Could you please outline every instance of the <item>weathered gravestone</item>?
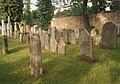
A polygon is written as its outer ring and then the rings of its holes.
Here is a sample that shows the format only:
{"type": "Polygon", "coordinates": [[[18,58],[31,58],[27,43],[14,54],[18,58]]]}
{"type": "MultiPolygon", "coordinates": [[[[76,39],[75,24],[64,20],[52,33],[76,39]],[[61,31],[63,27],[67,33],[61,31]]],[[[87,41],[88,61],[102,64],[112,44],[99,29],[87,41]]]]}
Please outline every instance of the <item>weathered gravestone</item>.
{"type": "Polygon", "coordinates": [[[58,54],[65,55],[66,53],[66,45],[63,39],[63,37],[61,37],[58,43],[58,54]]]}
{"type": "Polygon", "coordinates": [[[91,59],[93,59],[93,50],[92,37],[91,36],[86,29],[85,30],[84,28],[80,30],[80,55],[81,57],[85,57],[86,58],[87,57],[91,59]]]}
{"type": "Polygon", "coordinates": [[[96,28],[93,28],[91,31],[91,36],[94,37],[97,35],[96,28]]]}
{"type": "Polygon", "coordinates": [[[62,35],[61,31],[56,29],[55,32],[55,37],[57,42],[59,42],[60,39],[62,35]]]}
{"type": "Polygon", "coordinates": [[[62,30],[63,34],[63,39],[66,44],[69,43],[68,38],[68,33],[67,29],[64,29],[62,30]]]}
{"type": "Polygon", "coordinates": [[[45,35],[46,31],[42,30],[41,33],[41,40],[40,38],[41,42],[41,45],[42,49],[45,49],[45,35]]]}
{"type": "Polygon", "coordinates": [[[75,38],[78,39],[79,39],[79,29],[75,29],[74,32],[75,38]]]}
{"type": "Polygon", "coordinates": [[[2,50],[3,54],[7,54],[8,52],[8,47],[7,34],[6,33],[8,32],[6,32],[4,20],[2,20],[1,24],[2,22],[2,50]]]}
{"type": "Polygon", "coordinates": [[[7,30],[7,36],[10,37],[10,23],[11,25],[10,21],[10,17],[8,15],[8,19],[7,30]]]}
{"type": "Polygon", "coordinates": [[[108,23],[105,23],[102,29],[102,36],[100,44],[100,48],[104,48],[113,49],[117,47],[117,28],[115,24],[111,22],[106,22],[108,23]]]}
{"type": "Polygon", "coordinates": [[[58,52],[57,51],[57,42],[55,38],[56,37],[50,37],[50,51],[54,53],[58,52]]]}
{"type": "Polygon", "coordinates": [[[73,31],[69,31],[68,37],[69,39],[69,43],[72,44],[76,44],[76,39],[73,31]]]}
{"type": "Polygon", "coordinates": [[[45,45],[45,50],[49,51],[50,49],[50,39],[48,33],[45,33],[44,43],[45,45]]]}
{"type": "Polygon", "coordinates": [[[37,35],[34,35],[30,37],[30,63],[31,75],[35,76],[37,79],[41,74],[42,76],[42,55],[41,48],[40,44],[41,46],[40,39],[37,35]]]}

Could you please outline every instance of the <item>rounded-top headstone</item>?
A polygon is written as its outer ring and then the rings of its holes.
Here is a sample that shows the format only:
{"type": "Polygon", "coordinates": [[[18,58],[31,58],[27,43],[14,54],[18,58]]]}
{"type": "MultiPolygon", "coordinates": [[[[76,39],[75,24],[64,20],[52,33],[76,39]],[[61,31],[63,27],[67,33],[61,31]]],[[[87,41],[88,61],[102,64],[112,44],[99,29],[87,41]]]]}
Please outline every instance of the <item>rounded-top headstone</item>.
{"type": "Polygon", "coordinates": [[[102,36],[100,44],[100,47],[103,48],[111,49],[116,48],[117,44],[117,28],[115,24],[111,22],[108,22],[104,24],[102,30],[102,36]]]}

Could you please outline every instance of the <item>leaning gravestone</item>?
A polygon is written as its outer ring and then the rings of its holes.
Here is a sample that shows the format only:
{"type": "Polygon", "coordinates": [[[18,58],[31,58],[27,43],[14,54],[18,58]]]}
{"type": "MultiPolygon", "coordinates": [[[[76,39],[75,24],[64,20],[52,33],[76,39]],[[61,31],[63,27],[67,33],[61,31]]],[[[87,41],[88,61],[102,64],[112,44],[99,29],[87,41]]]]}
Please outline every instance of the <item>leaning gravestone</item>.
{"type": "Polygon", "coordinates": [[[35,76],[37,79],[41,74],[42,76],[42,55],[41,48],[40,44],[41,46],[40,39],[37,35],[34,35],[30,37],[30,55],[31,53],[30,58],[30,63],[31,75],[35,76]]]}
{"type": "Polygon", "coordinates": [[[115,24],[111,22],[108,22],[104,24],[102,31],[102,36],[100,44],[100,48],[105,48],[112,49],[116,48],[117,44],[117,28],[115,24]]]}
{"type": "Polygon", "coordinates": [[[66,51],[66,45],[63,39],[63,37],[61,37],[58,43],[58,54],[65,55],[66,51]]]}
{"type": "Polygon", "coordinates": [[[92,39],[91,35],[87,32],[87,30],[83,28],[83,29],[80,30],[80,56],[83,57],[87,57],[91,59],[93,59],[93,48],[92,39]]]}

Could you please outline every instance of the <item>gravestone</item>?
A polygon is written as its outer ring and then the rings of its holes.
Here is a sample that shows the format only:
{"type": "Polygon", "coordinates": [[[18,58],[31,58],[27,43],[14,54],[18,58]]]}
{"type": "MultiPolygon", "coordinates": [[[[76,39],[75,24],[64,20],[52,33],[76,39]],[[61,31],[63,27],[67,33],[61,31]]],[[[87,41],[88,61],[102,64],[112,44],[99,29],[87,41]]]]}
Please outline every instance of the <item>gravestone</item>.
{"type": "Polygon", "coordinates": [[[97,35],[96,28],[93,28],[91,31],[91,36],[94,37],[97,35]]]}
{"type": "Polygon", "coordinates": [[[10,26],[10,35],[11,39],[13,36],[13,28],[11,24],[10,26]]]}
{"type": "Polygon", "coordinates": [[[50,37],[50,51],[54,53],[58,52],[57,51],[57,42],[55,38],[56,37],[50,37]]]}
{"type": "Polygon", "coordinates": [[[45,49],[45,31],[43,29],[41,32],[41,36],[40,41],[41,39],[41,45],[42,49],[45,49]]]}
{"type": "Polygon", "coordinates": [[[63,39],[63,37],[61,37],[58,43],[58,54],[65,55],[66,53],[66,45],[63,39]]]}
{"type": "Polygon", "coordinates": [[[42,55],[41,48],[40,44],[41,46],[40,39],[37,35],[34,35],[30,37],[30,63],[31,75],[35,76],[37,78],[42,75],[42,55]]]}
{"type": "Polygon", "coordinates": [[[6,32],[4,20],[2,20],[1,24],[2,22],[2,50],[3,54],[7,54],[8,52],[8,45],[7,34],[6,33],[8,32],[6,32]]]}
{"type": "Polygon", "coordinates": [[[84,28],[80,30],[80,56],[83,57],[87,57],[91,59],[93,59],[93,50],[92,37],[91,36],[86,29],[85,30],[84,28]]]}
{"type": "Polygon", "coordinates": [[[10,37],[10,23],[11,25],[10,20],[10,16],[8,16],[8,20],[7,29],[7,36],[10,37]]]}
{"type": "Polygon", "coordinates": [[[55,28],[51,28],[51,33],[50,31],[51,37],[55,37],[56,35],[56,28],[54,27],[55,28]]]}
{"type": "Polygon", "coordinates": [[[62,30],[63,34],[63,39],[66,44],[68,43],[68,33],[67,29],[64,29],[62,30]]]}
{"type": "Polygon", "coordinates": [[[111,22],[106,22],[108,23],[105,23],[102,29],[102,36],[100,44],[100,48],[102,48],[113,49],[117,47],[117,28],[115,24],[111,22]]]}
{"type": "Polygon", "coordinates": [[[45,50],[49,51],[50,49],[50,39],[48,33],[45,33],[44,43],[45,45],[45,50]]]}
{"type": "Polygon", "coordinates": [[[79,39],[79,29],[75,29],[74,32],[75,38],[78,39],[79,39]]]}
{"type": "Polygon", "coordinates": [[[69,34],[68,39],[69,37],[69,43],[72,44],[76,44],[76,39],[74,34],[75,33],[70,31],[69,34]]]}
{"type": "Polygon", "coordinates": [[[60,34],[62,34],[61,31],[56,29],[55,34],[56,41],[59,42],[60,39],[62,35],[60,34]]]}

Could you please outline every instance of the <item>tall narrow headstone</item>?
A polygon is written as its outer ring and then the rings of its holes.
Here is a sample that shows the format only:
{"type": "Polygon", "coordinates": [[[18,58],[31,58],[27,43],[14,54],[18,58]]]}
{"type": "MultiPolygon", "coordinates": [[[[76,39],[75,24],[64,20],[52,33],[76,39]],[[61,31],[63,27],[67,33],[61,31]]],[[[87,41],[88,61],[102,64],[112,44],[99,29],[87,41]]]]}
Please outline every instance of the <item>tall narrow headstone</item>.
{"type": "Polygon", "coordinates": [[[69,43],[72,44],[76,44],[76,39],[74,33],[75,32],[69,32],[69,37],[68,35],[69,39],[69,43]]]}
{"type": "Polygon", "coordinates": [[[87,57],[91,59],[93,59],[93,48],[92,39],[91,35],[87,32],[87,30],[83,28],[83,29],[80,30],[80,55],[81,57],[85,57],[86,58],[87,57]]]}
{"type": "Polygon", "coordinates": [[[30,37],[30,63],[31,75],[35,76],[37,78],[42,75],[42,55],[41,48],[40,44],[41,46],[40,39],[37,35],[34,35],[30,37]]]}
{"type": "Polygon", "coordinates": [[[66,45],[63,39],[63,37],[61,37],[58,43],[58,54],[65,55],[66,53],[66,45]]]}
{"type": "Polygon", "coordinates": [[[63,39],[66,44],[68,43],[68,33],[66,29],[64,29],[62,30],[63,34],[63,39]]]}
{"type": "Polygon", "coordinates": [[[55,38],[56,37],[50,37],[50,51],[54,53],[58,52],[57,51],[57,42],[55,38]]]}
{"type": "Polygon", "coordinates": [[[2,20],[2,50],[3,54],[7,54],[8,52],[8,44],[6,31],[5,26],[4,20],[2,20]]]}
{"type": "Polygon", "coordinates": [[[45,35],[44,41],[45,45],[45,50],[49,51],[50,49],[50,39],[48,34],[46,32],[45,35]]]}
{"type": "Polygon", "coordinates": [[[11,25],[10,20],[10,16],[8,16],[8,20],[7,29],[7,36],[10,37],[10,23],[11,25]]]}
{"type": "Polygon", "coordinates": [[[79,29],[75,29],[74,32],[75,38],[78,39],[79,39],[79,29]]]}
{"type": "Polygon", "coordinates": [[[100,44],[101,49],[102,48],[115,49],[117,46],[117,28],[115,24],[111,22],[106,22],[108,23],[105,23],[102,29],[102,36],[100,44]]]}

